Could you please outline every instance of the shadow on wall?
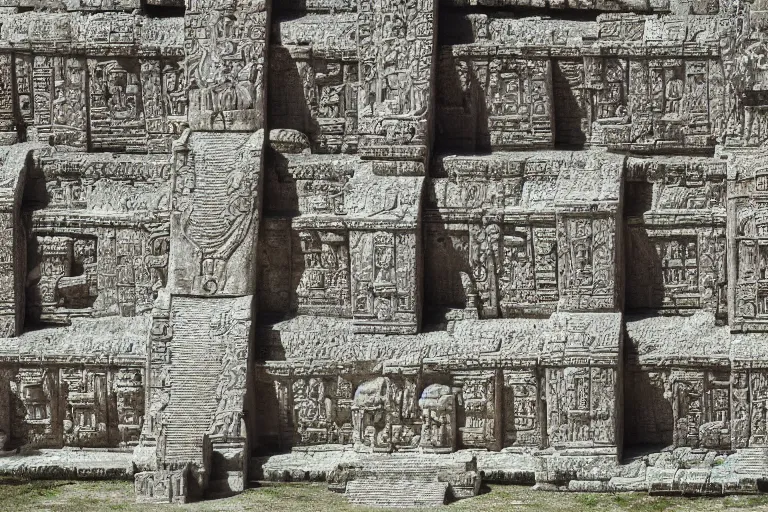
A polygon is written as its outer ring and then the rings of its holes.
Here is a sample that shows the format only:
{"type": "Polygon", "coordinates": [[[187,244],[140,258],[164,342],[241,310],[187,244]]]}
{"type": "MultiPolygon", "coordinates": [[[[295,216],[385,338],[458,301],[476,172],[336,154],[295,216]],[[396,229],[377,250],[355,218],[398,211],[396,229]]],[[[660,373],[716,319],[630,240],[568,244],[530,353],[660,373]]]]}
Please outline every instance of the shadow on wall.
{"type": "Polygon", "coordinates": [[[583,61],[557,59],[552,61],[552,76],[555,124],[555,145],[572,149],[582,149],[587,140],[589,117],[585,107],[585,99],[578,97],[575,91],[583,88],[584,79],[583,74],[583,61]]]}
{"type": "MultiPolygon", "coordinates": [[[[451,57],[450,47],[441,46],[436,78],[437,88],[435,127],[435,149],[437,153],[477,154],[490,152],[489,114],[486,107],[486,94],[485,85],[479,82],[472,60],[451,57]]],[[[457,18],[458,23],[467,27],[452,27],[455,32],[472,34],[472,26],[466,18],[457,18]]],[[[447,38],[442,36],[441,42],[447,38]]]]}
{"type": "Polygon", "coordinates": [[[446,230],[444,222],[435,222],[425,226],[425,256],[424,267],[425,271],[424,282],[425,323],[443,322],[447,308],[463,309],[469,307],[467,294],[472,278],[472,270],[469,264],[469,236],[467,232],[458,232],[446,230]]]}
{"type": "Polygon", "coordinates": [[[626,244],[625,255],[627,263],[626,272],[626,308],[632,310],[658,310],[664,306],[665,291],[664,276],[664,267],[661,255],[656,251],[653,242],[649,237],[645,229],[641,228],[627,228],[625,236],[626,244]]]}
{"type": "Polygon", "coordinates": [[[281,405],[281,400],[288,400],[287,396],[279,397],[276,387],[265,382],[255,381],[253,385],[253,395],[260,398],[250,401],[254,411],[252,427],[255,433],[251,440],[251,455],[270,455],[289,452],[291,448],[290,438],[292,438],[293,426],[292,417],[284,423],[292,426],[290,431],[281,432],[280,420],[275,412],[285,410],[281,405]]]}
{"type": "MultiPolygon", "coordinates": [[[[309,63],[295,60],[286,47],[277,45],[270,46],[268,86],[268,125],[270,130],[281,129],[294,129],[304,134],[311,140],[314,148],[320,129],[307,104],[317,99],[306,96],[314,93],[314,89],[310,87],[308,77],[302,77],[300,72],[312,73],[309,63]]],[[[269,211],[269,197],[265,196],[265,210],[269,211]]]]}
{"type": "MultiPolygon", "coordinates": [[[[466,16],[451,16],[439,25],[440,54],[437,75],[436,126],[435,149],[439,152],[477,155],[491,151],[490,125],[494,123],[489,110],[490,99],[498,108],[494,115],[497,123],[500,117],[511,120],[522,114],[519,94],[527,88],[528,80],[522,75],[507,73],[491,77],[498,62],[489,58],[473,58],[452,56],[452,45],[476,43],[472,22],[466,16]],[[489,98],[492,86],[496,85],[495,97],[489,98]],[[525,83],[517,83],[513,76],[519,80],[523,79],[525,83]]],[[[552,61],[552,75],[555,146],[565,149],[581,149],[587,141],[590,115],[587,111],[587,98],[582,97],[584,89],[584,68],[582,60],[556,59],[552,61]]]]}
{"type": "Polygon", "coordinates": [[[185,0],[142,0],[142,10],[147,17],[154,18],[159,18],[182,17],[185,15],[185,0]]]}
{"type": "Polygon", "coordinates": [[[660,447],[666,447],[673,444],[673,434],[674,422],[671,398],[665,396],[665,385],[662,371],[645,370],[633,365],[627,365],[624,374],[624,424],[625,454],[629,455],[645,448],[651,451],[656,451],[660,447]]]}

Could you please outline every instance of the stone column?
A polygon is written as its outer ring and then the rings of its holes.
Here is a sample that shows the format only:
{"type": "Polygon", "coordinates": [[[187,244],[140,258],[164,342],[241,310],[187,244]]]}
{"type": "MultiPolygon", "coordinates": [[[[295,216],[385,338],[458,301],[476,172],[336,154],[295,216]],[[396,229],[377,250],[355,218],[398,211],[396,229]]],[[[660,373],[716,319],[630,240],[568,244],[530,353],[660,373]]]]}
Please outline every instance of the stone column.
{"type": "Polygon", "coordinates": [[[729,148],[728,153],[728,260],[729,274],[728,278],[729,294],[729,326],[733,332],[768,332],[768,320],[766,316],[768,301],[768,294],[763,283],[767,276],[766,264],[768,253],[768,246],[765,242],[766,222],[768,210],[768,168],[764,163],[765,158],[762,152],[749,148],[729,148]]]}
{"type": "Polygon", "coordinates": [[[255,258],[260,216],[264,135],[265,81],[269,4],[267,0],[235,1],[187,0],[185,16],[185,61],[188,92],[188,128],[173,145],[174,163],[172,194],[168,285],[161,305],[155,308],[149,364],[149,428],[145,427],[145,436],[155,444],[156,470],[136,476],[138,500],[184,502],[191,498],[243,491],[249,454],[244,414],[256,272],[255,258]]]}
{"type": "MultiPolygon", "coordinates": [[[[558,243],[559,298],[558,311],[552,318],[558,325],[558,338],[548,344],[542,356],[542,364],[545,374],[547,407],[556,411],[568,411],[566,425],[553,416],[547,423],[547,444],[558,449],[566,449],[574,440],[591,444],[592,454],[614,462],[621,458],[621,383],[623,379],[622,334],[621,330],[623,299],[623,272],[622,220],[623,180],[626,156],[591,150],[585,155],[584,168],[562,169],[558,179],[555,203],[558,243]],[[599,338],[584,328],[587,324],[601,325],[599,338]],[[570,437],[562,435],[565,431],[573,433],[570,437]]],[[[554,459],[546,460],[552,472],[554,459]]],[[[543,482],[549,477],[537,474],[543,482]]]]}
{"type": "Polygon", "coordinates": [[[188,89],[189,108],[188,119],[192,130],[229,132],[236,131],[252,132],[264,128],[264,91],[266,66],[268,23],[268,0],[247,1],[188,0],[185,16],[185,59],[188,89]]]}
{"type": "MultiPolygon", "coordinates": [[[[419,213],[414,226],[402,226],[396,231],[384,223],[351,233],[350,238],[361,242],[351,250],[353,282],[353,314],[355,330],[359,332],[382,333],[416,333],[419,328],[422,304],[421,275],[421,191],[430,155],[433,109],[432,87],[436,58],[436,2],[432,0],[361,0],[358,4],[358,39],[360,62],[360,83],[358,103],[359,156],[372,162],[372,174],[376,176],[397,177],[404,180],[402,189],[416,189],[416,209],[419,213]]],[[[374,219],[405,208],[398,196],[389,212],[373,212],[374,219]]]]}
{"type": "Polygon", "coordinates": [[[18,121],[14,107],[14,103],[13,90],[15,86],[15,82],[13,78],[13,53],[0,53],[0,146],[5,146],[14,144],[18,141],[17,122],[18,121]]]}

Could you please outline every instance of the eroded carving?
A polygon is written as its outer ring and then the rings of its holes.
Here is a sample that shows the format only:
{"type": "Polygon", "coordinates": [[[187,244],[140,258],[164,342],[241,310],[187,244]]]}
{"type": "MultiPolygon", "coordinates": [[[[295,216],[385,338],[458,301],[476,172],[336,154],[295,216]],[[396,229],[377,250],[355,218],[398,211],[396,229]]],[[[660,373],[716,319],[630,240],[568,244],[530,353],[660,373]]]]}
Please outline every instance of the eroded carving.
{"type": "Polygon", "coordinates": [[[768,139],[768,87],[765,9],[761,2],[438,0],[63,0],[0,0],[0,451],[19,451],[34,468],[54,466],[65,476],[125,476],[127,469],[94,461],[99,450],[132,448],[138,501],[179,503],[243,490],[253,466],[269,479],[324,479],[355,502],[377,505],[382,485],[393,505],[425,505],[477,495],[482,478],[571,491],[643,490],[682,494],[758,492],[768,472],[768,352],[764,338],[768,320],[768,175],[762,154],[768,139]],[[80,465],[62,463],[56,450],[62,447],[88,448],[80,465]],[[639,448],[653,456],[619,459],[639,448]]]}

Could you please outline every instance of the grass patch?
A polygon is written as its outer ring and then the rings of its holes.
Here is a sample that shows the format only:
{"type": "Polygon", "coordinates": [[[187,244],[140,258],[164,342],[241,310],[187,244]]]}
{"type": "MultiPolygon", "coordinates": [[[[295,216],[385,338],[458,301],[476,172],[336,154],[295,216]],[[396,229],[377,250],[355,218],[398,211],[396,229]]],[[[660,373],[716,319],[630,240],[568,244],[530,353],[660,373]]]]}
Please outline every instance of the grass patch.
{"type": "Polygon", "coordinates": [[[601,500],[594,494],[575,494],[575,500],[582,506],[586,508],[595,508],[599,505],[601,500]]]}
{"type": "Polygon", "coordinates": [[[757,507],[763,507],[763,509],[768,509],[768,496],[762,495],[740,495],[736,496],[729,496],[723,499],[723,504],[725,509],[753,509],[757,507]]]}
{"type": "Polygon", "coordinates": [[[28,504],[55,498],[61,493],[63,488],[71,484],[67,481],[29,480],[14,478],[4,478],[0,480],[0,511],[6,511],[24,510],[28,504]]]}
{"type": "MultiPolygon", "coordinates": [[[[353,506],[341,495],[328,491],[324,484],[316,483],[266,484],[229,498],[199,502],[179,507],[135,503],[132,483],[123,481],[74,482],[70,481],[35,481],[0,478],[0,512],[27,512],[44,510],[54,512],[92,512],[115,511],[137,512],[208,511],[222,512],[263,510],[267,512],[312,512],[323,511],[346,512],[379,512],[386,509],[353,506]]],[[[500,512],[516,511],[549,512],[595,511],[606,512],[709,512],[732,510],[768,511],[768,495],[750,496],[731,496],[723,498],[695,498],[652,496],[642,493],[603,494],[599,493],[562,493],[535,491],[528,487],[490,485],[486,493],[474,498],[453,503],[441,509],[421,509],[426,511],[465,512],[500,512]]]]}

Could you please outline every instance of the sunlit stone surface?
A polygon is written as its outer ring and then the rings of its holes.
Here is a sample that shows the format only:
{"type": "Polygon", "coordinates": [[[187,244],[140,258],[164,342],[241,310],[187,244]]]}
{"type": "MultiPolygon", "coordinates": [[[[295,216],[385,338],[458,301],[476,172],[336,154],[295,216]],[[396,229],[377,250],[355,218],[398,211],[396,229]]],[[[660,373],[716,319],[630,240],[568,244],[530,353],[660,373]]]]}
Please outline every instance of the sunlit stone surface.
{"type": "Polygon", "coordinates": [[[253,480],[322,480],[356,504],[407,506],[436,504],[477,495],[482,480],[556,490],[719,494],[759,492],[768,473],[768,0],[0,0],[0,474],[69,478],[134,478],[137,501],[183,502],[240,492],[253,480]]]}

